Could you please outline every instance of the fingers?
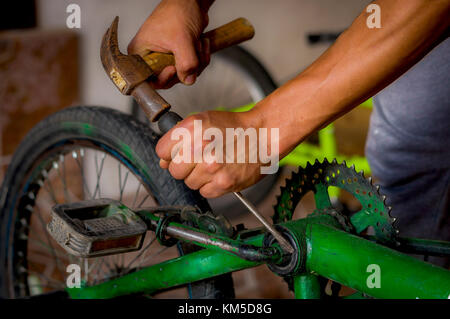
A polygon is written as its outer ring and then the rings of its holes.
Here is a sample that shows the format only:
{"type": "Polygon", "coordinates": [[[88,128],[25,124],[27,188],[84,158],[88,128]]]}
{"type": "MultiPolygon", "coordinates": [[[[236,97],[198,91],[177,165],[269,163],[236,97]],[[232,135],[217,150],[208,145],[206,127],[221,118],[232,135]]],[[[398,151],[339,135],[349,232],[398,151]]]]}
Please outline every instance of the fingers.
{"type": "Polygon", "coordinates": [[[197,55],[197,51],[193,42],[185,38],[183,38],[178,41],[174,50],[175,59],[176,63],[175,65],[177,72],[178,77],[180,81],[187,85],[190,85],[194,84],[196,79],[198,70],[200,63],[199,59],[197,55]]]}
{"type": "Polygon", "coordinates": [[[169,67],[165,67],[155,80],[150,83],[154,89],[167,89],[178,83],[178,79],[176,75],[177,73],[175,66],[167,66],[169,67]]]}
{"type": "MultiPolygon", "coordinates": [[[[198,76],[210,62],[210,44],[209,39],[203,38],[198,41],[193,41],[184,36],[176,45],[173,49],[173,53],[175,57],[176,65],[167,67],[158,75],[157,79],[151,82],[152,87],[156,89],[168,89],[180,81],[187,85],[191,85],[194,84],[198,76]]],[[[135,36],[128,46],[128,54],[137,54],[143,56],[153,51],[167,53],[171,52],[159,46],[151,45],[146,42],[143,42],[142,37],[135,36]]]]}
{"type": "Polygon", "coordinates": [[[168,169],[170,162],[171,161],[166,161],[162,159],[161,158],[159,164],[161,168],[166,169],[168,169]]]}
{"type": "Polygon", "coordinates": [[[225,194],[226,192],[218,188],[216,184],[212,182],[206,184],[199,189],[200,194],[205,198],[216,198],[221,196],[225,194]]]}
{"type": "Polygon", "coordinates": [[[142,42],[141,37],[138,36],[139,32],[131,41],[128,45],[127,50],[128,54],[137,54],[143,56],[150,52],[149,51],[148,49],[142,49],[145,47],[140,43],[142,42]]]}
{"type": "Polygon", "coordinates": [[[196,166],[196,164],[192,162],[190,163],[183,163],[185,162],[177,163],[170,161],[168,169],[170,173],[175,179],[182,180],[189,176],[196,166]]]}
{"type": "Polygon", "coordinates": [[[190,173],[184,180],[185,183],[189,188],[193,190],[197,190],[204,186],[206,184],[210,182],[212,177],[206,172],[202,166],[203,165],[196,165],[195,167],[190,173]]]}
{"type": "MultiPolygon", "coordinates": [[[[182,121],[170,130],[160,138],[157,144],[155,149],[157,154],[160,159],[166,162],[170,162],[172,159],[172,152],[178,153],[177,152],[179,151],[173,149],[179,141],[177,140],[173,140],[172,137],[172,133],[174,129],[180,125],[183,121],[182,121]]],[[[162,167],[165,168],[167,167],[162,167]]]]}

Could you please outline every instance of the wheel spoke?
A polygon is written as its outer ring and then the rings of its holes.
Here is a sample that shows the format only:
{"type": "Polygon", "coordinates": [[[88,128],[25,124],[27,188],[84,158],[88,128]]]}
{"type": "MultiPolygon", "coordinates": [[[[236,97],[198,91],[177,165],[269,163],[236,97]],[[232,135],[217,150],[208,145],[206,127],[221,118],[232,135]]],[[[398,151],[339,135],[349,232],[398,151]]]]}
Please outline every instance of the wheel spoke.
{"type": "MultiPolygon", "coordinates": [[[[124,268],[128,269],[131,268],[132,264],[146,253],[150,246],[156,241],[156,237],[155,237],[142,249],[141,250],[138,255],[134,257],[132,261],[124,268]]],[[[142,263],[142,257],[141,260],[137,267],[140,267],[142,263]]]]}
{"type": "Polygon", "coordinates": [[[82,178],[82,182],[84,189],[87,194],[86,198],[93,198],[90,191],[86,181],[84,171],[84,167],[79,157],[83,158],[84,158],[84,150],[82,149],[80,149],[80,154],[78,157],[78,154],[76,150],[74,151],[72,151],[72,157],[75,158],[77,164],[80,170],[80,171],[82,178]]]}
{"type": "Polygon", "coordinates": [[[140,203],[137,208],[141,208],[144,203],[150,196],[149,192],[140,203]]]}
{"type": "Polygon", "coordinates": [[[103,153],[103,156],[100,164],[100,168],[98,165],[97,154],[97,152],[95,152],[95,165],[97,177],[97,180],[94,194],[93,195],[92,199],[95,199],[98,191],[99,198],[101,198],[100,181],[101,176],[103,169],[104,164],[106,156],[106,153],[103,153]]]}
{"type": "MultiPolygon", "coordinates": [[[[171,248],[165,246],[155,253],[148,256],[139,264],[141,265],[147,263],[147,262],[156,256],[160,255],[162,253],[168,249],[171,248]]],[[[141,267],[139,266],[140,267],[135,267],[138,269],[141,267]]]]}
{"type": "MultiPolygon", "coordinates": [[[[65,284],[62,282],[61,282],[49,277],[43,273],[30,269],[29,270],[28,268],[27,273],[32,274],[43,278],[48,282],[46,283],[51,283],[56,286],[60,288],[65,288],[65,284]]],[[[29,263],[32,265],[33,265],[33,263],[29,263]]]]}
{"type": "Polygon", "coordinates": [[[126,172],[125,177],[123,182],[122,184],[121,169],[122,164],[119,161],[118,165],[119,177],[119,188],[120,194],[119,201],[122,201],[123,197],[123,193],[128,179],[129,173],[129,171],[126,172]]]}
{"type": "MultiPolygon", "coordinates": [[[[54,204],[58,204],[55,193],[53,188],[52,183],[50,178],[47,178],[47,185],[46,187],[44,182],[44,188],[50,195],[54,203],[54,204]]],[[[48,174],[48,172],[44,170],[42,173],[44,177],[49,177],[48,174]]]]}
{"type": "Polygon", "coordinates": [[[60,154],[58,162],[54,162],[54,167],[57,172],[58,175],[63,184],[63,190],[65,203],[70,202],[70,198],[68,193],[66,180],[65,175],[66,177],[65,170],[65,166],[64,155],[62,154],[60,154]],[[55,165],[55,163],[59,163],[61,164],[56,164],[56,168],[55,165]],[[63,170],[63,172],[60,171],[63,170]]]}
{"type": "Polygon", "coordinates": [[[142,184],[140,182],[138,185],[137,191],[136,191],[132,206],[130,207],[134,208],[136,203],[136,201],[138,197],[140,189],[142,184]]]}
{"type": "Polygon", "coordinates": [[[50,248],[50,251],[55,261],[56,266],[57,268],[64,277],[64,272],[61,270],[59,260],[57,257],[55,250],[52,244],[51,243],[50,237],[46,229],[46,225],[44,220],[43,220],[41,212],[38,206],[36,205],[35,207],[37,215],[42,227],[43,232],[44,232],[48,243],[50,248]]]}

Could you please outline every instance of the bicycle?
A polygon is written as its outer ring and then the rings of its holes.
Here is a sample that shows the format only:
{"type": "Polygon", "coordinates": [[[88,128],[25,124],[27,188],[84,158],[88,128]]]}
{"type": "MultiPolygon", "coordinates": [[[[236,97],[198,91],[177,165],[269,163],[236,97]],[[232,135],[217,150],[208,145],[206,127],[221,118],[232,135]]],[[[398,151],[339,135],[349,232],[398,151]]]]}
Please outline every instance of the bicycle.
{"type": "Polygon", "coordinates": [[[267,263],[270,270],[285,279],[297,298],[326,298],[325,287],[329,279],[334,281],[331,297],[339,297],[340,284],[356,289],[356,293],[345,297],[414,298],[448,298],[450,291],[450,271],[415,259],[399,252],[450,256],[450,243],[421,239],[402,238],[398,236],[384,198],[373,183],[344,163],[317,161],[294,173],[282,189],[274,209],[273,221],[277,228],[296,250],[287,255],[273,237],[262,228],[250,229],[232,225],[222,216],[214,215],[205,199],[159,167],[155,148],[159,135],[132,116],[102,107],[72,107],[54,114],[33,128],[18,148],[9,167],[1,189],[0,292],[5,297],[48,296],[62,296],[74,298],[108,298],[130,295],[206,298],[230,298],[234,296],[231,272],[267,263]],[[351,215],[332,207],[328,191],[331,185],[350,192],[363,205],[361,210],[351,215]],[[294,219],[294,211],[301,199],[310,191],[314,192],[316,207],[306,218],[294,219]],[[69,264],[83,265],[84,270],[81,288],[66,286],[66,269],[69,264]],[[382,272],[382,285],[369,281],[371,265],[377,265],[382,272]],[[371,228],[372,236],[364,233],[371,228]]]}

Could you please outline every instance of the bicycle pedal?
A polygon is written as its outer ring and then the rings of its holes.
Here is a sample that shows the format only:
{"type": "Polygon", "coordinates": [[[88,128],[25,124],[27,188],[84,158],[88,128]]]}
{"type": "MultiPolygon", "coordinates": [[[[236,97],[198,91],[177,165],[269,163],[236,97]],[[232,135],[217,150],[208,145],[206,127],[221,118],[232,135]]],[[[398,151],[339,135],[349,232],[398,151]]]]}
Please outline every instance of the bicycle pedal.
{"type": "Polygon", "coordinates": [[[136,214],[120,202],[108,199],[101,199],[97,200],[92,200],[75,203],[55,205],[52,209],[51,220],[47,225],[47,229],[50,234],[69,254],[85,258],[95,257],[116,254],[139,250],[141,248],[147,229],[145,222],[136,214]]]}

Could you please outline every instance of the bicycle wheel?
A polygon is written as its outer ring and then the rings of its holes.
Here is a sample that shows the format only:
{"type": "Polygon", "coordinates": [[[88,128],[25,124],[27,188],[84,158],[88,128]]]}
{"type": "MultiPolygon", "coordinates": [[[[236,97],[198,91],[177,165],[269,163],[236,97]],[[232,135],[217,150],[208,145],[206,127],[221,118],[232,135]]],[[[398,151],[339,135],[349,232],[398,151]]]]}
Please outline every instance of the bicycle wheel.
{"type": "MultiPolygon", "coordinates": [[[[159,92],[173,105],[174,110],[184,117],[196,112],[211,110],[230,110],[244,106],[252,105],[264,98],[276,89],[276,85],[264,66],[250,53],[241,47],[235,46],[218,52],[211,57],[211,63],[204,71],[193,86],[186,86],[179,84],[168,90],[159,92]]],[[[219,198],[208,200],[212,208],[218,214],[236,215],[247,210],[233,195],[229,194],[219,198]]],[[[245,196],[256,204],[265,198],[277,180],[278,173],[264,177],[260,182],[244,191],[245,196]]],[[[132,111],[141,121],[148,122],[137,104],[133,102],[132,111]]]]}
{"type": "MultiPolygon", "coordinates": [[[[157,156],[154,149],[158,137],[149,128],[132,117],[110,109],[97,107],[72,107],[52,115],[33,128],[18,148],[9,167],[1,189],[0,210],[0,287],[2,296],[10,298],[42,294],[65,289],[66,268],[68,264],[78,264],[82,270],[82,278],[88,286],[132,272],[145,266],[176,257],[182,251],[194,251],[190,246],[169,247],[160,246],[153,233],[148,232],[141,251],[95,258],[83,259],[70,256],[49,236],[45,228],[50,219],[51,207],[57,203],[69,203],[87,199],[108,198],[119,200],[129,207],[137,207],[160,205],[196,205],[204,212],[210,209],[207,202],[197,193],[190,190],[181,182],[175,180],[164,170],[159,168],[157,156]]],[[[231,275],[218,277],[165,293],[164,297],[221,298],[233,297],[233,291],[231,275]]]]}

